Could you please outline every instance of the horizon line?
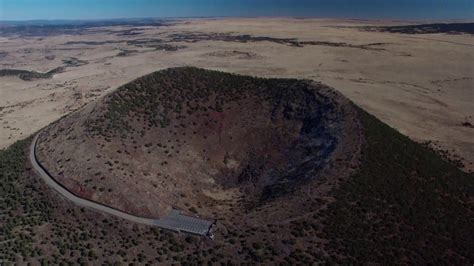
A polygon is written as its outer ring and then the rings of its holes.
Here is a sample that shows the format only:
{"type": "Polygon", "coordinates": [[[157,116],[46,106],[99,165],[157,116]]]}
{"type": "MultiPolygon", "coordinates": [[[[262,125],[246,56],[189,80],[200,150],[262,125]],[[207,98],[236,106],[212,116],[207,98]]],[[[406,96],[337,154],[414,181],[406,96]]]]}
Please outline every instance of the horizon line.
{"type": "Polygon", "coordinates": [[[375,18],[349,17],[340,17],[336,16],[334,17],[312,16],[268,16],[262,15],[260,16],[185,16],[165,17],[167,16],[159,17],[132,17],[128,18],[124,17],[104,18],[91,18],[71,19],[63,18],[45,19],[41,18],[29,19],[8,19],[6,20],[0,19],[0,22],[6,23],[11,22],[38,22],[42,21],[55,22],[82,22],[105,21],[135,20],[173,20],[196,19],[227,19],[231,18],[244,19],[261,18],[266,19],[275,18],[298,19],[326,19],[343,20],[366,21],[384,21],[419,22],[423,21],[442,22],[447,22],[451,21],[456,22],[463,22],[467,23],[474,22],[474,19],[470,18],[446,18],[442,19],[436,18],[375,18]]]}

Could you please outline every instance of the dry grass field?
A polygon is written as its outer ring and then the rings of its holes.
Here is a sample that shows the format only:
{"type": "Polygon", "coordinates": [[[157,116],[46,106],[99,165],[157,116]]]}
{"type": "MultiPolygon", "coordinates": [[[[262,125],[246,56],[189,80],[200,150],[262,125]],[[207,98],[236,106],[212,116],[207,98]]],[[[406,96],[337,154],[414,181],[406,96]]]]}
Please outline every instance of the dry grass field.
{"type": "Polygon", "coordinates": [[[98,98],[117,87],[145,74],[164,68],[180,66],[193,66],[264,77],[304,78],[320,81],[337,89],[354,102],[404,134],[419,142],[430,141],[435,148],[466,159],[465,167],[472,170],[474,158],[473,124],[474,106],[473,80],[474,76],[474,38],[468,34],[448,34],[444,33],[416,34],[365,31],[359,26],[403,24],[392,22],[313,19],[208,19],[175,21],[164,26],[129,26],[97,27],[74,32],[54,32],[46,34],[14,33],[0,35],[0,69],[14,69],[35,71],[46,75],[0,75],[0,148],[4,148],[45,126],[62,116],[98,98]]]}

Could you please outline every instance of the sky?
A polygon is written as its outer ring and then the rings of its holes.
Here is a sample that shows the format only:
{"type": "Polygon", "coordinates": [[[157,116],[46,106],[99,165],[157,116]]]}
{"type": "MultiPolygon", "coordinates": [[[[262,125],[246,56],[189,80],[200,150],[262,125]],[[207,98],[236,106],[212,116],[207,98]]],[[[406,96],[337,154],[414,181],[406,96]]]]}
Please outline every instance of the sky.
{"type": "Polygon", "coordinates": [[[440,20],[453,19],[474,20],[474,0],[0,0],[0,20],[67,19],[101,19],[124,18],[157,18],[180,17],[226,17],[230,16],[243,17],[268,16],[313,17],[336,18],[383,19],[399,19],[440,20]]]}

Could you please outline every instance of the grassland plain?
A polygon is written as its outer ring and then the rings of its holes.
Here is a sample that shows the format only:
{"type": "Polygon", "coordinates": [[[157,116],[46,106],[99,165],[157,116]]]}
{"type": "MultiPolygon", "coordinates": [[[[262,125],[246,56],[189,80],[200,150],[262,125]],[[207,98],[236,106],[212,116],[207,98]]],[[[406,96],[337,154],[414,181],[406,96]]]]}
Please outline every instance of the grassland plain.
{"type": "Polygon", "coordinates": [[[134,25],[106,23],[73,27],[64,25],[9,27],[0,32],[0,69],[12,69],[42,73],[63,66],[67,67],[50,78],[36,78],[26,81],[14,76],[0,76],[0,149],[5,147],[51,123],[66,113],[71,112],[140,76],[165,68],[189,65],[211,69],[264,77],[284,77],[317,80],[337,89],[355,103],[417,142],[429,142],[431,146],[454,158],[464,165],[466,171],[474,170],[473,115],[472,72],[473,51],[472,23],[416,25],[405,21],[366,21],[356,20],[272,18],[177,19],[169,22],[143,21],[134,25]]]}

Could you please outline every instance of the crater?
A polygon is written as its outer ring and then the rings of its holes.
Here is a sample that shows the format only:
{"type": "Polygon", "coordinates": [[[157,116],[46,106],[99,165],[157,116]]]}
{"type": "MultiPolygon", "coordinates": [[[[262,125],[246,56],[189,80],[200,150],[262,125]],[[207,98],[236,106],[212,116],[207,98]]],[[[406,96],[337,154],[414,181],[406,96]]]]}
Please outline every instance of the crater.
{"type": "Polygon", "coordinates": [[[189,67],[182,67],[159,71],[134,80],[101,99],[51,125],[39,135],[38,158],[59,182],[76,194],[130,213],[147,217],[161,217],[174,208],[208,217],[230,211],[246,211],[271,205],[280,200],[294,196],[309,188],[320,196],[356,167],[361,139],[357,116],[351,103],[329,87],[309,80],[257,78],[189,67]]]}

